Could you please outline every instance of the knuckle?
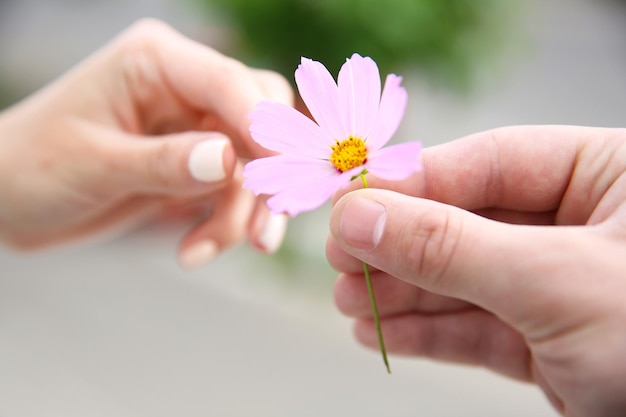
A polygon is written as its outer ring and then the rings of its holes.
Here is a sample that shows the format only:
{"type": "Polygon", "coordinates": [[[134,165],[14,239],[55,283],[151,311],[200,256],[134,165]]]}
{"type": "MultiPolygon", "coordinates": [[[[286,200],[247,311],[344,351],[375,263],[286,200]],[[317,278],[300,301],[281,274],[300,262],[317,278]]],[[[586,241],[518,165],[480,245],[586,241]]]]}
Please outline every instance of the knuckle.
{"type": "Polygon", "coordinates": [[[159,20],[151,18],[144,18],[134,23],[118,38],[117,49],[121,57],[122,63],[126,63],[135,65],[140,64],[147,58],[153,61],[157,61],[158,53],[161,48],[179,35],[171,26],[159,20]]]}
{"type": "Polygon", "coordinates": [[[425,213],[408,228],[410,232],[403,244],[405,248],[400,248],[399,253],[407,254],[406,262],[408,269],[405,273],[409,275],[416,275],[420,277],[420,281],[429,282],[438,288],[441,280],[447,275],[455,256],[462,231],[462,222],[460,216],[454,216],[447,209],[431,209],[425,213]]]}
{"type": "Polygon", "coordinates": [[[251,75],[250,68],[238,60],[226,56],[220,55],[220,59],[213,62],[218,70],[216,73],[222,77],[222,87],[229,88],[238,87],[244,85],[244,80],[251,80],[251,75]]]}
{"type": "Polygon", "coordinates": [[[137,43],[142,44],[151,43],[155,42],[158,38],[172,33],[173,29],[167,24],[157,19],[151,18],[143,18],[138,20],[129,27],[126,32],[126,40],[129,44],[133,44],[137,43]]]}
{"type": "MultiPolygon", "coordinates": [[[[122,90],[137,103],[137,109],[153,108],[155,103],[163,102],[163,97],[170,97],[169,86],[163,68],[163,49],[168,39],[175,32],[166,24],[154,19],[144,19],[131,26],[121,40],[114,58],[118,67],[115,73],[119,74],[122,90]]],[[[159,125],[167,122],[167,117],[158,112],[142,111],[136,111],[133,119],[127,122],[137,130],[147,133],[162,133],[163,127],[159,125]]]]}
{"type": "Polygon", "coordinates": [[[292,105],[295,100],[294,92],[289,82],[285,77],[278,73],[270,70],[258,70],[257,74],[264,94],[270,99],[286,103],[292,105]]]}

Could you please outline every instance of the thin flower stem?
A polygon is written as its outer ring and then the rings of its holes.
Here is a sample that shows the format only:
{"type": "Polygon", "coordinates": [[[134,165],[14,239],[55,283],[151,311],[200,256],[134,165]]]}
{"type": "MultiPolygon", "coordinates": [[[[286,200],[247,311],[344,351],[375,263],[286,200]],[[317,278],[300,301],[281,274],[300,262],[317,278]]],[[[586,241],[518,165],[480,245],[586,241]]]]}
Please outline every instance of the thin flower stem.
{"type": "Polygon", "coordinates": [[[369,188],[367,180],[365,176],[365,173],[361,173],[360,176],[362,180],[364,187],[365,188],[369,188]]]}
{"type": "MultiPolygon", "coordinates": [[[[363,267],[367,286],[370,300],[372,308],[380,349],[384,363],[386,367],[388,374],[391,374],[391,372],[388,360],[380,323],[380,319],[379,315],[376,301],[374,293],[370,274],[369,265],[365,262],[363,262],[363,267]]],[[[364,172],[360,176],[363,182],[364,188],[368,188],[368,184],[364,172]]]]}

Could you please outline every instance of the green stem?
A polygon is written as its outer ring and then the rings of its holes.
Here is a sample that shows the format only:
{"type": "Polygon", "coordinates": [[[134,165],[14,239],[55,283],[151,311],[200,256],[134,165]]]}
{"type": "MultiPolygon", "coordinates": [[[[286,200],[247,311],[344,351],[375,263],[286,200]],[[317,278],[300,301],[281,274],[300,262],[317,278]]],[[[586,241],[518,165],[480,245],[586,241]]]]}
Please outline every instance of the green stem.
{"type": "MultiPolygon", "coordinates": [[[[373,313],[375,325],[377,332],[378,339],[379,345],[383,360],[389,375],[391,372],[388,360],[380,323],[380,319],[379,315],[376,301],[374,293],[370,274],[369,265],[365,262],[363,262],[363,267],[368,291],[373,313]]],[[[368,188],[368,184],[365,175],[364,171],[360,176],[363,182],[364,188],[368,188]]]]}

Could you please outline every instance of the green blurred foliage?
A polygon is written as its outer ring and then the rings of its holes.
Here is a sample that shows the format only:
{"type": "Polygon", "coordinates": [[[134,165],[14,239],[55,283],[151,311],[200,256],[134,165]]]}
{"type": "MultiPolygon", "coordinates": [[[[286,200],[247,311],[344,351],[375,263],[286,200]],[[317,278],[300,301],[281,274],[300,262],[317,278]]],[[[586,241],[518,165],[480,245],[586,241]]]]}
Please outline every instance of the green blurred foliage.
{"type": "Polygon", "coordinates": [[[237,54],[252,64],[275,69],[291,79],[301,55],[321,61],[335,74],[343,62],[354,52],[373,57],[379,65],[382,73],[405,71],[409,67],[416,67],[435,79],[457,87],[466,87],[471,79],[474,68],[492,55],[501,41],[514,14],[516,0],[199,0],[228,22],[237,35],[237,54]]]}

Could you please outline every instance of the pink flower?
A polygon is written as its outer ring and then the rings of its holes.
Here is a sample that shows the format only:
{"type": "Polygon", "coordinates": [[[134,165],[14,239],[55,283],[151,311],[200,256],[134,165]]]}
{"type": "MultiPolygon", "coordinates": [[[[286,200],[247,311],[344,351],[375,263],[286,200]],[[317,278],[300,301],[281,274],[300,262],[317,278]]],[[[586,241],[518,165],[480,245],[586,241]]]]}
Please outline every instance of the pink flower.
{"type": "Polygon", "coordinates": [[[255,160],[246,165],[243,173],[246,179],[243,186],[257,194],[272,195],[267,204],[274,213],[287,213],[292,216],[319,207],[337,191],[362,174],[369,173],[388,180],[402,180],[421,168],[419,158],[421,143],[411,142],[383,148],[397,130],[403,116],[407,101],[407,92],[401,85],[402,77],[388,74],[381,96],[381,82],[378,67],[371,58],[355,54],[341,67],[337,84],[327,69],[319,62],[303,58],[294,75],[300,93],[315,122],[288,105],[274,102],[260,102],[250,116],[252,138],[263,147],[280,154],[255,160]]]}

